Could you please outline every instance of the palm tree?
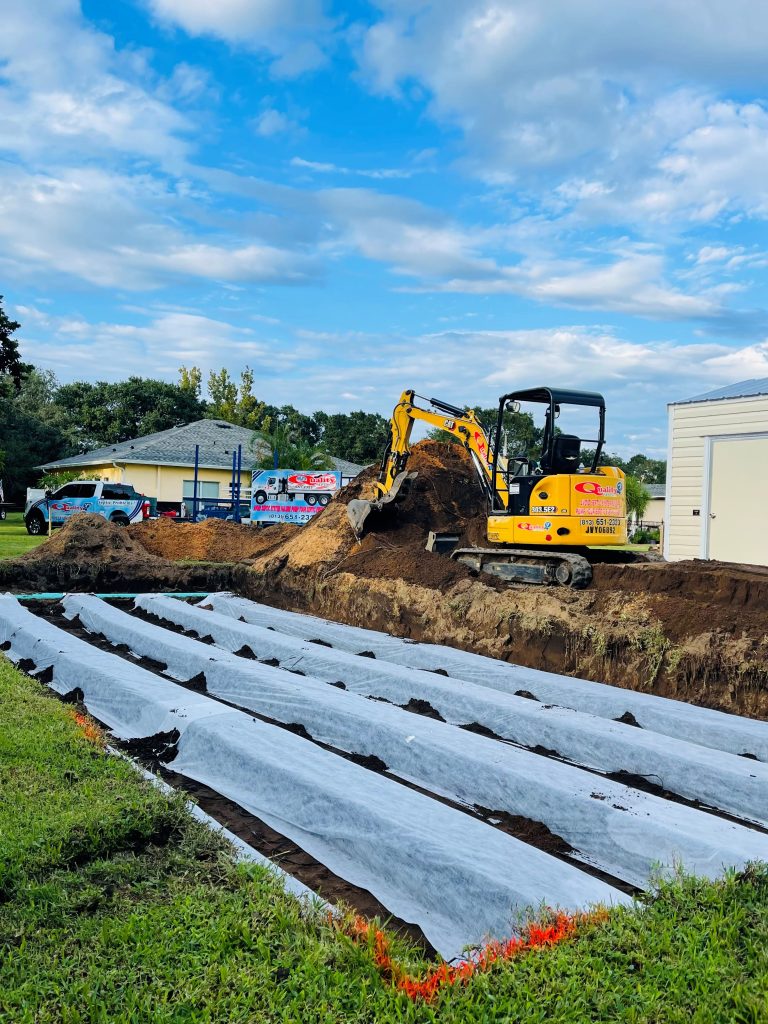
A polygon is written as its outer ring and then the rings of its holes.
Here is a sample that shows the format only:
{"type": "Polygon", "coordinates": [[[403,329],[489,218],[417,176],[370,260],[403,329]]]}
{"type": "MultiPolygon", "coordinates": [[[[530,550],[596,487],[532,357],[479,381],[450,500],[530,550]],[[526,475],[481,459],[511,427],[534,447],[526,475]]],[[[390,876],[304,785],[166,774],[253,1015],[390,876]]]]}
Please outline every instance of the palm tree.
{"type": "Polygon", "coordinates": [[[333,469],[333,462],[331,457],[322,445],[314,445],[297,435],[286,425],[278,425],[270,432],[262,432],[254,442],[256,457],[254,468],[259,469],[281,468],[304,471],[333,469]]]}

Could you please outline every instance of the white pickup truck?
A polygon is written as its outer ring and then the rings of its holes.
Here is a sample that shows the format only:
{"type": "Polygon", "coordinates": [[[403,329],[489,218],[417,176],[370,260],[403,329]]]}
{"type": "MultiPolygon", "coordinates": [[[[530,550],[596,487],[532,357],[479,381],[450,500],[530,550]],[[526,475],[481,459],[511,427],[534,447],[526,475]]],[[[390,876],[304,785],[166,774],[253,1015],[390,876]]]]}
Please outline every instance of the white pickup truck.
{"type": "Polygon", "coordinates": [[[73,515],[82,512],[98,514],[116,525],[124,526],[149,516],[150,502],[134,489],[132,485],[107,481],[79,480],[64,485],[53,492],[28,499],[24,515],[25,526],[29,534],[38,535],[47,532],[49,517],[53,528],[61,526],[73,515]]]}

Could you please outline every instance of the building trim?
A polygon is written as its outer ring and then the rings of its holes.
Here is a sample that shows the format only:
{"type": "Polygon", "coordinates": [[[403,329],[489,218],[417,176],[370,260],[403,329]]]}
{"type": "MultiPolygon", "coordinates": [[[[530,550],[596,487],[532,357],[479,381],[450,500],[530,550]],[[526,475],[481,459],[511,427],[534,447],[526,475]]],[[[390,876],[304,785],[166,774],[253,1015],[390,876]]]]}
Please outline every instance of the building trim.
{"type": "Polygon", "coordinates": [[[768,397],[768,391],[762,391],[747,395],[730,396],[723,396],[708,398],[701,396],[691,399],[682,399],[675,402],[668,403],[668,407],[672,407],[684,405],[708,405],[718,402],[738,403],[750,401],[754,401],[755,399],[768,397]]]}
{"type": "Polygon", "coordinates": [[[663,544],[662,555],[665,560],[669,560],[671,537],[669,526],[671,516],[673,448],[674,426],[674,407],[672,403],[668,407],[668,430],[666,483],[663,534],[663,544]]]}

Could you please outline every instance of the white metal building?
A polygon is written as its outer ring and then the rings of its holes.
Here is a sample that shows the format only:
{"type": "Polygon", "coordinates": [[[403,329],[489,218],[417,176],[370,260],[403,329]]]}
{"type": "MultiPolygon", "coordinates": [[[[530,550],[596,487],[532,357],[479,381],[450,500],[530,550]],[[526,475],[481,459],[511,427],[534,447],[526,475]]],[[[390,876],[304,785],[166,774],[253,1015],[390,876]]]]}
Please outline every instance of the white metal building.
{"type": "Polygon", "coordinates": [[[744,381],[669,405],[669,438],[664,551],[666,559],[702,558],[768,566],[768,378],[744,381]]]}

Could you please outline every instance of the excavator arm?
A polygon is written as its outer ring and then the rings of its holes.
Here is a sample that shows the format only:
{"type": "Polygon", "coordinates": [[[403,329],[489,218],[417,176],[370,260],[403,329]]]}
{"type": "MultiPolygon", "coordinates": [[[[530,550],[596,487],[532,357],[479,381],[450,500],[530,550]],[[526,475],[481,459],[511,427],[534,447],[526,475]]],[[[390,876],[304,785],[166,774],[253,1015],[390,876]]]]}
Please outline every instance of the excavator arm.
{"type": "Polygon", "coordinates": [[[627,532],[625,480],[621,469],[598,464],[604,442],[605,402],[600,394],[547,387],[514,391],[500,397],[493,442],[473,411],[462,409],[436,399],[424,400],[428,408],[416,404],[417,396],[413,390],[404,391],[393,411],[387,447],[382,460],[373,501],[353,500],[347,505],[350,522],[359,540],[368,515],[406,497],[416,473],[408,471],[411,432],[417,420],[451,434],[470,453],[480,484],[488,499],[487,538],[492,547],[458,548],[459,535],[430,533],[426,544],[427,550],[447,554],[475,570],[489,573],[511,582],[552,583],[580,587],[590,584],[594,549],[626,544],[627,532]],[[525,456],[508,460],[502,453],[503,417],[507,408],[518,411],[521,401],[545,405],[545,425],[540,456],[535,463],[525,456]],[[598,437],[585,439],[559,430],[554,426],[562,405],[596,410],[599,422],[598,437]],[[583,442],[595,444],[588,467],[580,464],[583,442]]]}
{"type": "MultiPolygon", "coordinates": [[[[390,438],[382,463],[378,481],[376,485],[378,495],[383,496],[390,490],[395,480],[406,468],[410,452],[410,439],[414,423],[418,420],[452,435],[470,452],[482,487],[487,493],[491,489],[493,454],[491,444],[485,429],[472,410],[463,410],[434,398],[429,399],[429,404],[434,408],[428,409],[416,405],[414,392],[410,390],[403,392],[393,412],[390,423],[390,438]]],[[[508,493],[505,481],[499,477],[496,488],[503,506],[508,506],[504,496],[508,493]]]]}
{"type": "MultiPolygon", "coordinates": [[[[390,421],[390,436],[382,461],[378,479],[375,484],[377,497],[374,501],[352,500],[348,506],[348,516],[358,539],[362,534],[364,523],[371,511],[380,511],[392,502],[402,500],[409,492],[411,483],[417,474],[407,472],[407,465],[410,454],[410,439],[414,424],[418,420],[453,435],[471,455],[481,485],[487,496],[492,498],[493,464],[494,454],[486,431],[472,410],[467,411],[433,398],[427,400],[432,408],[423,408],[415,403],[416,396],[414,390],[405,390],[393,411],[390,421]]],[[[508,489],[503,471],[496,474],[496,488],[497,502],[505,509],[508,505],[508,489]]],[[[500,471],[506,466],[500,464],[500,471]]]]}

